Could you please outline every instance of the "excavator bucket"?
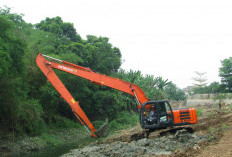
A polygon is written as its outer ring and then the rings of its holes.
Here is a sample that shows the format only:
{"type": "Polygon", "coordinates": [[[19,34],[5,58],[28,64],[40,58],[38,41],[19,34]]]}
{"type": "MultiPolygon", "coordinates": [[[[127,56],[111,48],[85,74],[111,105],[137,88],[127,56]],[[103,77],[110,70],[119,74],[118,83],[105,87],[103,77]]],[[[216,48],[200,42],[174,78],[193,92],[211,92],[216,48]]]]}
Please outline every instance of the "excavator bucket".
{"type": "Polygon", "coordinates": [[[109,131],[109,125],[108,120],[107,118],[105,122],[97,131],[96,129],[95,135],[98,137],[104,137],[108,135],[109,131]]]}

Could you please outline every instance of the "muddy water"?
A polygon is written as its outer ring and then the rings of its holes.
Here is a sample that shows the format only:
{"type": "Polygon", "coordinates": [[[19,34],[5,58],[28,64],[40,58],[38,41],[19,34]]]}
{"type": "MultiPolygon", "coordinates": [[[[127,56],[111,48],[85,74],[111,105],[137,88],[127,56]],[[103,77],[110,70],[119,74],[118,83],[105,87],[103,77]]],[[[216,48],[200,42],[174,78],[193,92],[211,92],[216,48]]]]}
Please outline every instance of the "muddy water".
{"type": "Polygon", "coordinates": [[[52,147],[47,148],[43,150],[36,152],[28,152],[24,153],[16,152],[10,152],[0,153],[0,157],[57,157],[61,156],[61,155],[69,152],[70,150],[80,148],[89,143],[93,141],[93,138],[92,140],[88,137],[85,139],[81,139],[83,140],[67,143],[65,143],[65,144],[52,147]]]}
{"type": "Polygon", "coordinates": [[[60,156],[65,153],[66,153],[71,149],[73,149],[78,148],[78,144],[76,143],[69,143],[71,144],[67,144],[54,147],[46,149],[42,151],[37,152],[23,153],[8,153],[2,154],[2,156],[7,157],[49,157],[53,156],[51,157],[56,157],[60,156]]]}
{"type": "Polygon", "coordinates": [[[14,152],[4,153],[0,154],[0,156],[5,157],[56,157],[61,156],[61,155],[66,153],[70,151],[69,150],[77,148],[79,148],[79,144],[77,143],[68,143],[70,144],[66,144],[53,147],[45,149],[45,150],[37,152],[33,152],[25,153],[14,152]]]}

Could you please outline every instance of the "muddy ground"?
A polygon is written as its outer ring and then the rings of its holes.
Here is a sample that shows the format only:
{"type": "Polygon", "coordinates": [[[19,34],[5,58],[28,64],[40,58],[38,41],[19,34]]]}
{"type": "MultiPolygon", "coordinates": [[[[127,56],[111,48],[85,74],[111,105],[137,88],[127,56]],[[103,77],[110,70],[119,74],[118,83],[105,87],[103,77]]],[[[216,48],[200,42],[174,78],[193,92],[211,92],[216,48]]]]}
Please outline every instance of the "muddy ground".
{"type": "Polygon", "coordinates": [[[204,116],[198,119],[198,124],[191,126],[194,131],[193,133],[191,129],[183,129],[174,131],[170,133],[165,130],[157,131],[152,133],[147,137],[144,131],[138,126],[130,130],[125,130],[121,132],[115,137],[110,137],[106,139],[101,141],[97,141],[81,149],[75,149],[66,154],[62,155],[62,157],[84,156],[87,157],[100,157],[109,156],[111,157],[122,156],[120,157],[129,156],[133,157],[138,156],[180,156],[178,157],[186,156],[223,156],[223,153],[227,155],[232,156],[231,148],[231,144],[229,145],[222,141],[223,145],[222,147],[220,143],[222,139],[226,140],[231,139],[232,129],[231,131],[232,117],[231,111],[219,110],[215,108],[208,108],[203,112],[204,116]],[[211,145],[212,152],[207,152],[211,145]],[[216,146],[219,144],[221,146],[216,146]],[[220,152],[221,154],[216,153],[220,152]]]}

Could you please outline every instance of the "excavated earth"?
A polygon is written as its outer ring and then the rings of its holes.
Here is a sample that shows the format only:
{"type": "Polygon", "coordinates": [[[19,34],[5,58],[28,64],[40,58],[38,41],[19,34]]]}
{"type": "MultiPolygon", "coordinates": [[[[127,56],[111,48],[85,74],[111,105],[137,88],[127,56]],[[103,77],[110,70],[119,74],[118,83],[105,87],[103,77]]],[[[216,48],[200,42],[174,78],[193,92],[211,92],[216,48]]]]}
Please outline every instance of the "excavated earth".
{"type": "MultiPolygon", "coordinates": [[[[218,148],[217,145],[220,140],[231,138],[231,134],[232,114],[217,111],[209,116],[198,119],[198,124],[191,126],[183,127],[179,127],[171,131],[167,129],[158,131],[151,133],[148,137],[145,132],[138,127],[136,127],[128,131],[121,132],[119,136],[115,137],[111,137],[102,141],[97,141],[91,144],[80,149],[75,149],[66,154],[62,155],[62,157],[72,157],[76,156],[91,157],[114,157],[118,156],[123,157],[130,156],[128,157],[143,156],[181,156],[205,156],[203,155],[210,156],[217,155],[217,153],[211,154],[207,154],[208,149],[211,146],[214,151],[218,148]],[[230,136],[228,137],[223,137],[224,134],[230,136]]],[[[226,149],[227,144],[224,143],[224,149],[230,151],[231,144],[226,149]]],[[[227,154],[231,155],[229,151],[227,154]]]]}

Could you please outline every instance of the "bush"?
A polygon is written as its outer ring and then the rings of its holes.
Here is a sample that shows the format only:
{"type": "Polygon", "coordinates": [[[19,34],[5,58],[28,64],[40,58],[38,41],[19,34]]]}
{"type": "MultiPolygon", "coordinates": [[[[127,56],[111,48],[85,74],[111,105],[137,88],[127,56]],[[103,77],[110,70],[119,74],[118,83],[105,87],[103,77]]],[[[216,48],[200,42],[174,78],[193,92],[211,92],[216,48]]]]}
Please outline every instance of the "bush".
{"type": "Polygon", "coordinates": [[[58,115],[54,115],[52,118],[52,123],[53,127],[58,128],[79,128],[81,126],[79,122],[75,122],[65,117],[63,117],[58,115]]]}
{"type": "Polygon", "coordinates": [[[20,134],[26,133],[33,136],[41,134],[46,128],[46,126],[42,118],[42,116],[43,110],[42,112],[42,107],[38,102],[37,100],[33,99],[29,99],[29,100],[21,102],[18,107],[17,110],[18,112],[16,120],[16,131],[20,134]]]}
{"type": "Polygon", "coordinates": [[[116,119],[115,119],[109,123],[109,127],[111,131],[119,130],[122,129],[135,126],[137,123],[138,125],[139,119],[139,115],[133,112],[124,112],[120,113],[116,115],[116,119]]]}
{"type": "Polygon", "coordinates": [[[198,108],[197,110],[196,108],[197,116],[200,117],[203,115],[203,109],[202,108],[198,108]]]}

